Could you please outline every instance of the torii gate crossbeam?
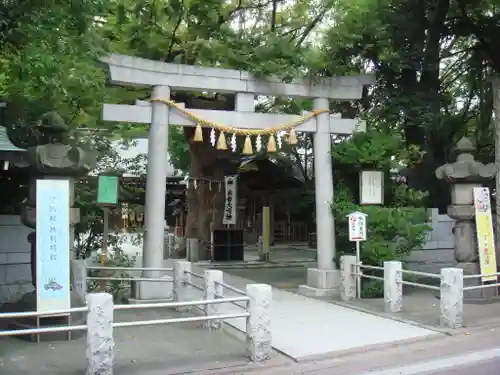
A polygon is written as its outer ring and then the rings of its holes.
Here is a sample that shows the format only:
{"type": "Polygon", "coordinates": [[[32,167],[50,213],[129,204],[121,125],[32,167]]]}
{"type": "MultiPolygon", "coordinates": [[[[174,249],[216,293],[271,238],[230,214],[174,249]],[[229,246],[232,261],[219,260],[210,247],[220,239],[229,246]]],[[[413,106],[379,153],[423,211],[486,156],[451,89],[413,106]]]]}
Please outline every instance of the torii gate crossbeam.
{"type": "MultiPolygon", "coordinates": [[[[201,118],[240,128],[265,128],[293,121],[299,116],[281,114],[255,113],[254,100],[256,95],[264,95],[313,98],[313,110],[329,110],[329,100],[346,100],[361,99],[363,86],[373,84],[374,76],[358,76],[325,78],[315,81],[307,80],[285,83],[273,78],[263,80],[253,77],[250,73],[234,70],[172,64],[119,55],[112,55],[102,60],[109,65],[111,84],[127,86],[153,87],[151,99],[170,99],[170,89],[178,90],[231,92],[236,94],[236,111],[224,111],[189,109],[201,118]]],[[[168,125],[196,126],[193,122],[161,102],[154,102],[150,104],[128,105],[105,104],[103,108],[103,120],[112,121],[151,124],[148,136],[148,157],[145,216],[145,236],[143,256],[143,268],[160,268],[163,262],[165,193],[167,165],[168,125]]],[[[318,263],[316,268],[308,270],[307,285],[301,285],[298,290],[307,295],[324,296],[338,293],[339,274],[334,265],[335,251],[335,227],[330,205],[334,193],[330,150],[331,146],[331,134],[350,134],[356,131],[365,131],[364,121],[338,118],[325,112],[297,127],[297,131],[314,132],[314,159],[318,263]]],[[[157,288],[149,282],[147,288],[140,287],[140,299],[164,298],[162,282],[157,288]]]]}

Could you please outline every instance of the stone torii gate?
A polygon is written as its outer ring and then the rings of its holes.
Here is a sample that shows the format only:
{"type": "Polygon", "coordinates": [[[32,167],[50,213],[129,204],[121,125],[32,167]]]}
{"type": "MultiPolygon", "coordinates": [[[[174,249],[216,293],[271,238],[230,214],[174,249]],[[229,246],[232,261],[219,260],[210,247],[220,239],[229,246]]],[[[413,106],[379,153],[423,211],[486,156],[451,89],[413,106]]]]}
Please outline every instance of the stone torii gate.
{"type": "MultiPolygon", "coordinates": [[[[170,100],[170,90],[230,93],[236,93],[236,111],[189,109],[191,113],[203,119],[239,128],[262,129],[298,120],[300,116],[284,114],[255,113],[255,95],[313,98],[313,110],[329,110],[329,100],[345,101],[361,99],[363,86],[374,84],[374,76],[356,76],[325,78],[284,83],[275,78],[257,79],[250,73],[243,71],[166,63],[128,56],[114,54],[102,60],[109,65],[110,83],[115,85],[152,88],[152,104],[144,105],[103,104],[103,120],[128,123],[151,124],[148,137],[148,157],[145,212],[145,237],[143,255],[143,267],[152,268],[162,267],[163,259],[165,199],[167,162],[168,132],[169,125],[196,126],[194,122],[166,104],[155,100],[170,100]]],[[[342,119],[326,112],[313,117],[297,127],[297,132],[314,132],[314,157],[318,263],[316,268],[307,270],[307,285],[300,285],[299,292],[310,295],[323,296],[334,294],[339,281],[339,274],[334,265],[335,249],[334,218],[329,205],[334,195],[331,156],[331,134],[351,134],[356,131],[365,131],[365,122],[354,119],[342,119]]],[[[148,288],[143,288],[140,299],[164,298],[161,288],[148,284],[148,288]]]]}

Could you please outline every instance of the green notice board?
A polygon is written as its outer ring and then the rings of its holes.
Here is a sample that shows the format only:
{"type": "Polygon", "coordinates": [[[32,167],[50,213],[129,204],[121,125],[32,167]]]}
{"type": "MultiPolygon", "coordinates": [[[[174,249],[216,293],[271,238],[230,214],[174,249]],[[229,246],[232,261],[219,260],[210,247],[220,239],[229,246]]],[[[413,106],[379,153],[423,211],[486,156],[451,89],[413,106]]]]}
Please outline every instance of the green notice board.
{"type": "Polygon", "coordinates": [[[98,190],[97,203],[101,205],[118,205],[119,178],[116,176],[110,176],[102,175],[98,177],[98,190]]]}

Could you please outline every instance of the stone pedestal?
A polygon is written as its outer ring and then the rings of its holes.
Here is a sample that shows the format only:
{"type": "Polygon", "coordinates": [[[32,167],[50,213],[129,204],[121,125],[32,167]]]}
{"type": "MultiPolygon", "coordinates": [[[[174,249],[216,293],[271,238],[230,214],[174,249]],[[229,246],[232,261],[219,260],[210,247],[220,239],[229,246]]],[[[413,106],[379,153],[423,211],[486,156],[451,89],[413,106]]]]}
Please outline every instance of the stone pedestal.
{"type": "Polygon", "coordinates": [[[300,285],[297,291],[301,294],[312,297],[328,297],[340,294],[340,270],[325,270],[314,268],[307,270],[307,285],[300,285]]]}

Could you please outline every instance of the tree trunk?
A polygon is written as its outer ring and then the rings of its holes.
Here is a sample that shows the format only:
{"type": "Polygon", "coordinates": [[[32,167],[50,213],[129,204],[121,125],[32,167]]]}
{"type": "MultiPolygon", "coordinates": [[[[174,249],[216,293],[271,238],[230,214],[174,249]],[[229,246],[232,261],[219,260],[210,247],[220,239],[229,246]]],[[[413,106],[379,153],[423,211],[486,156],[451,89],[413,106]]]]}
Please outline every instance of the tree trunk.
{"type": "MultiPolygon", "coordinates": [[[[234,172],[234,166],[231,162],[231,152],[218,150],[210,144],[210,129],[203,129],[203,142],[193,142],[194,128],[184,127],[186,140],[189,146],[191,162],[189,176],[197,182],[190,181],[186,194],[187,209],[186,228],[186,238],[195,238],[199,240],[198,254],[189,254],[190,261],[205,260],[210,259],[210,242],[212,229],[222,228],[222,218],[224,199],[224,176],[234,172]]],[[[220,101],[208,101],[191,99],[191,108],[231,110],[233,105],[224,100],[220,101]]]]}

